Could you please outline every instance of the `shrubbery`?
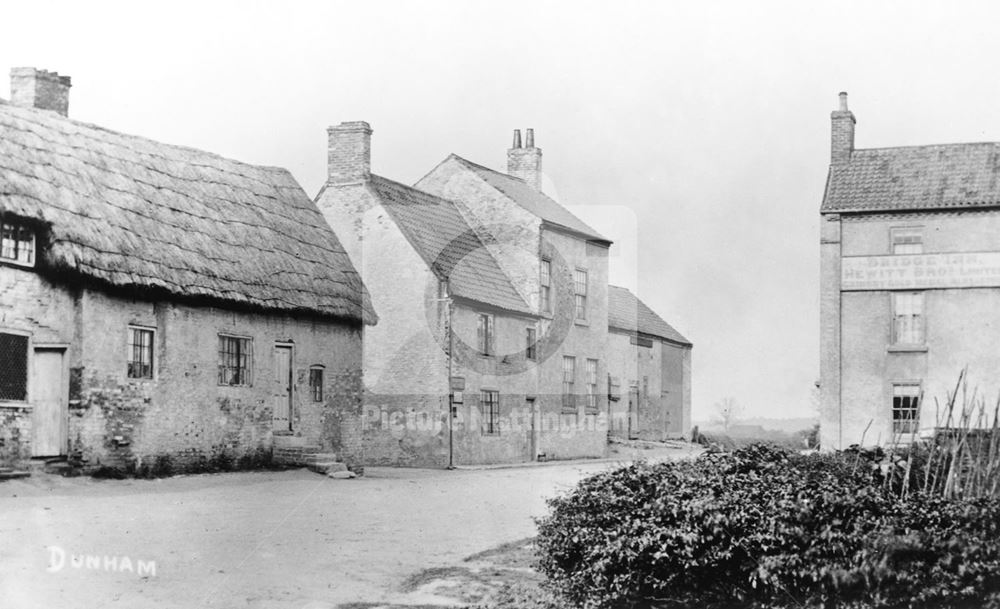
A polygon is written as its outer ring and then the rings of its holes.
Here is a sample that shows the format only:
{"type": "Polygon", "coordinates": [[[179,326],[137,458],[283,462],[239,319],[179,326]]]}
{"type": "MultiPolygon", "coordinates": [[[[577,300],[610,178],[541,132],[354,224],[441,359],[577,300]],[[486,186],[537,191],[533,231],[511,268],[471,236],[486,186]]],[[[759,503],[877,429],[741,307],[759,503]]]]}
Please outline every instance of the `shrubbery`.
{"type": "Polygon", "coordinates": [[[901,498],[884,479],[881,470],[852,455],[800,455],[756,444],[729,454],[710,454],[693,461],[633,465],[588,478],[568,494],[550,501],[551,514],[539,522],[540,567],[558,591],[581,607],[879,607],[1000,607],[1000,499],[949,500],[914,492],[901,498]]]}

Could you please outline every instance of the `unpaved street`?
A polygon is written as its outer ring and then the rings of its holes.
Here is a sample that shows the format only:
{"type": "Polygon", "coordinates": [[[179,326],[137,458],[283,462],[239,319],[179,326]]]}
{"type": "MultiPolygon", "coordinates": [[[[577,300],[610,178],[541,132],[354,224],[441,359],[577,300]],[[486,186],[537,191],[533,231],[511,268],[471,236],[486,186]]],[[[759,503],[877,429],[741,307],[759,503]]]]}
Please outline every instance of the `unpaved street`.
{"type": "Polygon", "coordinates": [[[473,553],[534,534],[533,517],[545,513],[544,500],[588,474],[613,466],[608,463],[576,463],[492,470],[450,471],[373,468],[357,480],[331,480],[305,470],[186,476],[157,480],[100,481],[46,477],[0,484],[0,604],[6,609],[37,607],[215,607],[320,608],[346,603],[402,600],[397,587],[406,576],[426,568],[450,565],[473,553]],[[83,565],[74,566],[74,554],[83,565]]]}

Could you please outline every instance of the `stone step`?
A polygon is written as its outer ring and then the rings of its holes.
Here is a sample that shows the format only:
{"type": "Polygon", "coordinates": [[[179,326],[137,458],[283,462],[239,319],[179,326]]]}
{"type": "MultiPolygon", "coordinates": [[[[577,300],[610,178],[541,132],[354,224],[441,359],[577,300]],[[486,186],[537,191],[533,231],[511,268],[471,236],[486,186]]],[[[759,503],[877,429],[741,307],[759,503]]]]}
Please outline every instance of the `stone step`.
{"type": "Polygon", "coordinates": [[[27,471],[22,471],[5,468],[5,471],[0,471],[0,480],[6,480],[22,478],[29,477],[31,473],[27,471]]]}
{"type": "Polygon", "coordinates": [[[322,474],[330,474],[336,472],[340,472],[347,471],[347,466],[343,462],[335,461],[323,461],[308,464],[307,466],[310,471],[322,474]]]}

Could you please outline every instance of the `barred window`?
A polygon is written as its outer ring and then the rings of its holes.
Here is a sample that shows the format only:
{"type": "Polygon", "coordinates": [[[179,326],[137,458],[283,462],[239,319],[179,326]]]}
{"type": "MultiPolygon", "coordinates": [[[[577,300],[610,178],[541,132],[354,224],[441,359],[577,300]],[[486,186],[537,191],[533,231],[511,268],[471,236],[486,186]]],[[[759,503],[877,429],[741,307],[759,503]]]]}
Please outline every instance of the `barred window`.
{"type": "Polygon", "coordinates": [[[154,330],[140,327],[128,326],[127,362],[127,377],[135,379],[153,379],[154,339],[154,330]]]}
{"type": "Polygon", "coordinates": [[[13,401],[27,401],[28,336],[0,333],[0,400],[13,401]]]}
{"type": "Polygon", "coordinates": [[[5,218],[0,224],[0,259],[7,261],[29,266],[34,264],[35,250],[35,236],[33,230],[24,225],[5,218]]]}
{"type": "Polygon", "coordinates": [[[922,229],[918,227],[907,227],[903,228],[890,228],[892,244],[892,253],[897,255],[908,254],[919,254],[923,253],[922,237],[922,229]]]}
{"type": "Polygon", "coordinates": [[[479,352],[484,355],[494,355],[494,319],[493,315],[487,314],[480,314],[478,318],[477,335],[479,352]]]}
{"type": "Polygon", "coordinates": [[[598,407],[598,360],[594,359],[586,359],[586,365],[587,387],[587,401],[586,406],[589,411],[596,412],[598,407]]]}
{"type": "Polygon", "coordinates": [[[542,259],[540,267],[540,312],[551,312],[551,261],[547,259],[542,259]]]}
{"type": "Polygon", "coordinates": [[[892,416],[893,432],[897,434],[911,434],[916,432],[918,428],[919,415],[918,410],[920,395],[920,386],[916,384],[893,384],[892,416]]]}
{"type": "Polygon", "coordinates": [[[893,294],[893,343],[905,345],[921,345],[925,342],[924,321],[924,296],[922,292],[902,292],[893,294]]]}
{"type": "Polygon", "coordinates": [[[575,397],[575,357],[569,356],[563,356],[563,381],[562,385],[563,399],[563,409],[575,411],[576,404],[575,397]]]}
{"type": "Polygon", "coordinates": [[[324,378],[324,368],[321,366],[314,366],[310,368],[309,375],[309,384],[312,401],[317,402],[322,402],[324,398],[323,396],[324,378]]]}
{"type": "Polygon", "coordinates": [[[588,281],[587,271],[582,269],[576,269],[574,275],[575,307],[575,318],[578,320],[587,320],[587,303],[588,281]]]}
{"type": "Polygon", "coordinates": [[[252,358],[252,339],[248,338],[219,334],[219,385],[244,386],[251,386],[252,358]]]}
{"type": "Polygon", "coordinates": [[[499,392],[494,390],[482,390],[480,398],[480,405],[483,418],[483,424],[482,429],[484,435],[498,435],[500,432],[500,417],[499,392]]]}
{"type": "Polygon", "coordinates": [[[526,329],[526,359],[533,361],[537,360],[537,330],[532,327],[526,329]]]}

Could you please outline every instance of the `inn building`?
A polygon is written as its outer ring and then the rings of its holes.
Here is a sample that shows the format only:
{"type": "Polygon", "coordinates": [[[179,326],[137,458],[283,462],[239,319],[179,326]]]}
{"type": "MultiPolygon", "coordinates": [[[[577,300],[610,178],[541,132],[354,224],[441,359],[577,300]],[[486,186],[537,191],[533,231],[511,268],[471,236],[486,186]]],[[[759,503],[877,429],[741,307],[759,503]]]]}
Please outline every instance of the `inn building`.
{"type": "Polygon", "coordinates": [[[834,450],[856,444],[889,444],[912,439],[921,429],[935,427],[949,393],[954,391],[961,371],[967,366],[971,385],[988,400],[995,400],[1000,390],[1000,207],[1000,143],[969,143],[860,149],[855,147],[856,116],[848,109],[846,92],[840,95],[840,108],[833,112],[830,168],[821,210],[821,446],[834,450]]]}

